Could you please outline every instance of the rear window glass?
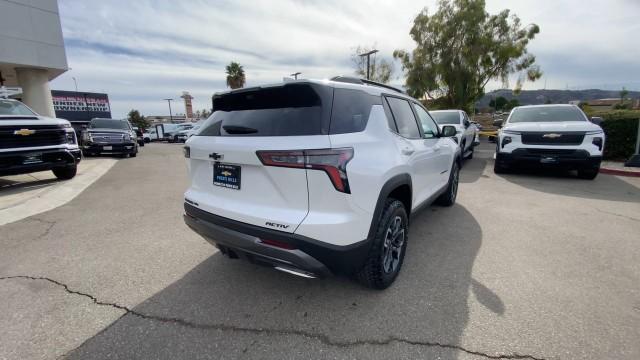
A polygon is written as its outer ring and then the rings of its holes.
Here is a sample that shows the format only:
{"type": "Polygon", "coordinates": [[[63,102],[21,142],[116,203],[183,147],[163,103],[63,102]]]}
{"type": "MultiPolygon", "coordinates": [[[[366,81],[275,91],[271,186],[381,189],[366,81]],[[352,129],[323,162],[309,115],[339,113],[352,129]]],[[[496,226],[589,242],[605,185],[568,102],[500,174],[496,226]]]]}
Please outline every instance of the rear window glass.
{"type": "Polygon", "coordinates": [[[457,112],[444,112],[432,111],[431,114],[434,119],[437,123],[441,125],[448,124],[453,125],[460,124],[460,114],[457,112]]]}
{"type": "Polygon", "coordinates": [[[574,121],[587,121],[585,117],[580,110],[571,106],[559,106],[555,107],[549,106],[542,106],[540,107],[520,108],[514,109],[508,121],[509,123],[530,122],[551,122],[574,121]]]}
{"type": "Polygon", "coordinates": [[[407,100],[405,100],[393,97],[386,97],[397,126],[398,132],[401,136],[412,139],[420,138],[421,136],[414,114],[407,100]]]}
{"type": "Polygon", "coordinates": [[[330,134],[338,134],[358,132],[363,131],[366,127],[372,106],[376,104],[381,104],[381,97],[370,95],[362,91],[356,90],[338,88],[334,90],[333,104],[330,129],[330,134]]]}
{"type": "Polygon", "coordinates": [[[331,96],[323,96],[321,87],[315,87],[309,84],[290,84],[282,86],[244,91],[213,97],[213,105],[214,113],[203,125],[198,135],[203,136],[295,136],[327,134],[323,129],[323,120],[330,113],[324,109],[331,106],[331,96]]]}

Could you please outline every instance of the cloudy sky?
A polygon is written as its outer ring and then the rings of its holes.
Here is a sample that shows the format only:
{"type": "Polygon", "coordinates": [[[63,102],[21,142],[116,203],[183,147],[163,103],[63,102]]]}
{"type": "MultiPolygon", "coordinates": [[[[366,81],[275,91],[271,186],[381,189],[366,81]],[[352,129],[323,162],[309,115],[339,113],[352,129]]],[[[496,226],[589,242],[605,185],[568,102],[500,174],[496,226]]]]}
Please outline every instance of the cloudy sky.
{"type": "MultiPolygon", "coordinates": [[[[146,115],[169,114],[164,98],[178,98],[187,89],[194,97],[194,109],[209,107],[212,93],[225,89],[225,65],[232,61],[239,61],[245,68],[248,86],[280,81],[285,76],[297,71],[310,78],[327,78],[339,74],[352,74],[353,68],[350,56],[357,45],[376,45],[382,56],[390,59],[393,49],[413,50],[414,44],[408,33],[415,15],[424,7],[435,10],[436,0],[376,1],[306,0],[242,1],[86,0],[58,0],[69,65],[72,69],[52,82],[52,89],[73,90],[75,76],[80,91],[106,92],[110,96],[113,117],[121,117],[134,107],[146,115]]],[[[545,76],[535,83],[526,83],[525,89],[552,88],[561,89],[607,88],[640,90],[640,48],[637,40],[640,35],[640,0],[587,1],[583,0],[487,0],[487,10],[492,14],[508,7],[526,23],[537,23],[542,31],[528,49],[536,55],[545,76]]],[[[395,85],[404,83],[397,63],[395,85]]],[[[185,112],[182,103],[176,102],[173,112],[185,112]]],[[[499,87],[496,81],[487,90],[499,87]]]]}

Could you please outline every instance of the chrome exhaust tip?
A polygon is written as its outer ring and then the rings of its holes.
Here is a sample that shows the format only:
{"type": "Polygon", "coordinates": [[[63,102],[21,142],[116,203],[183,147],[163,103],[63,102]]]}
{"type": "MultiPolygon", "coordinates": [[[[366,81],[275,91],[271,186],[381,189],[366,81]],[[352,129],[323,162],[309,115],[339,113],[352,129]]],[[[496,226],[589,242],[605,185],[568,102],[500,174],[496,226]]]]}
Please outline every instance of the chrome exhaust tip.
{"type": "Polygon", "coordinates": [[[273,269],[287,273],[305,278],[308,278],[313,279],[318,277],[314,274],[301,270],[292,268],[277,266],[273,269]]]}

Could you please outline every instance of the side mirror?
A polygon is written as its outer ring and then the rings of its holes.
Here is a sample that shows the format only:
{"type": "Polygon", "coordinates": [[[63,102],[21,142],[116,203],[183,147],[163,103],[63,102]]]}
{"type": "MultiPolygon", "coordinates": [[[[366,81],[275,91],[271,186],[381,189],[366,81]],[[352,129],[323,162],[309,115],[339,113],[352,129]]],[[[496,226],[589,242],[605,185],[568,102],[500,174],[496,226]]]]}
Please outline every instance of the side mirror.
{"type": "Polygon", "coordinates": [[[456,135],[457,131],[455,127],[453,126],[447,125],[442,127],[442,137],[452,137],[456,135]]]}
{"type": "Polygon", "coordinates": [[[503,126],[504,120],[500,119],[496,120],[493,121],[493,126],[496,127],[501,128],[503,126]]]}
{"type": "Polygon", "coordinates": [[[591,116],[590,121],[593,123],[600,126],[603,121],[604,120],[600,117],[592,117],[591,116]]]}

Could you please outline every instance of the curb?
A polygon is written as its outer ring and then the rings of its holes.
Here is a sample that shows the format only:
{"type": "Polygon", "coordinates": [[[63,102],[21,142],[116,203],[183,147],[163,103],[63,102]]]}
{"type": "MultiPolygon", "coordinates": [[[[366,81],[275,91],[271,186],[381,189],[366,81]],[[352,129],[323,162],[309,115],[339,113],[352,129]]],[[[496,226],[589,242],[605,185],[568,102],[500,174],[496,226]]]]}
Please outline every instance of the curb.
{"type": "Polygon", "coordinates": [[[618,169],[604,168],[600,168],[599,172],[602,173],[606,174],[622,176],[631,177],[640,177],[640,172],[623,170],[618,169]]]}

